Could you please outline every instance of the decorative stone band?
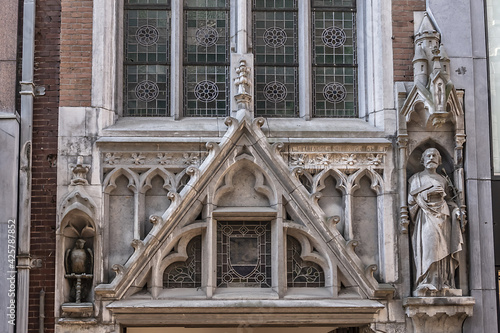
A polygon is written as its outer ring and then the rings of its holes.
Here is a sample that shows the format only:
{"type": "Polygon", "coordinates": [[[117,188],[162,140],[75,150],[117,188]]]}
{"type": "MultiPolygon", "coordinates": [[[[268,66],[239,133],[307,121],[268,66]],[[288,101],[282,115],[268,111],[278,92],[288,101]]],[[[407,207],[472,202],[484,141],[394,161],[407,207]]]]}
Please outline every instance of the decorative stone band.
{"type": "Polygon", "coordinates": [[[184,168],[191,165],[200,166],[204,159],[208,156],[208,152],[202,151],[192,151],[190,152],[103,152],[102,154],[103,168],[109,169],[121,166],[160,166],[178,168],[184,168]]]}
{"type": "Polygon", "coordinates": [[[371,167],[379,169],[384,167],[385,152],[377,152],[375,153],[362,152],[358,153],[283,153],[283,158],[288,161],[289,166],[292,168],[297,167],[301,167],[307,170],[313,170],[326,169],[331,167],[334,168],[346,168],[371,167]]]}

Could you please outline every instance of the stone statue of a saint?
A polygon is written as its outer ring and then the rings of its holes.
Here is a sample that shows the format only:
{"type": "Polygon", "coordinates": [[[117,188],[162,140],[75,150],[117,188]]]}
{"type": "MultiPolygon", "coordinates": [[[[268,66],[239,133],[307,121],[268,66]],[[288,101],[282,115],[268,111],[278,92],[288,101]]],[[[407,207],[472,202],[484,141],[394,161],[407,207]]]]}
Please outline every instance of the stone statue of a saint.
{"type": "Polygon", "coordinates": [[[434,148],[430,148],[424,151],[421,161],[426,169],[412,176],[409,181],[409,192],[408,201],[410,216],[413,226],[412,242],[416,271],[416,288],[413,296],[446,296],[459,295],[455,287],[455,271],[458,266],[458,254],[461,250],[463,242],[460,221],[463,215],[449,194],[447,179],[435,171],[441,163],[441,156],[438,150],[434,148]]]}

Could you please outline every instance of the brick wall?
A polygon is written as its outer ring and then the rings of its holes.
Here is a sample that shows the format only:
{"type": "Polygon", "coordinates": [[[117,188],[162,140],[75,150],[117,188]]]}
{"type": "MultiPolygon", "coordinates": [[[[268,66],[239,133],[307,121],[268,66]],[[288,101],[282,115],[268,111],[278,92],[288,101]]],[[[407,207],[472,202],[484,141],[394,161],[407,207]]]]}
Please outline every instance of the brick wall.
{"type": "Polygon", "coordinates": [[[413,37],[414,33],[413,12],[416,11],[425,11],[425,0],[393,0],[392,4],[393,26],[393,47],[394,69],[394,81],[409,81],[413,80],[413,74],[412,61],[414,54],[414,50],[413,37]]]}
{"type": "Polygon", "coordinates": [[[59,97],[59,61],[60,18],[61,0],[39,0],[36,7],[35,46],[35,64],[34,83],[38,86],[44,86],[47,94],[35,98],[33,114],[33,148],[32,155],[33,161],[32,176],[31,257],[42,259],[42,268],[33,268],[30,273],[29,333],[39,333],[39,324],[38,320],[39,310],[39,293],[42,288],[46,291],[45,312],[45,333],[54,332],[54,299],[55,277],[55,238],[56,216],[56,180],[57,136],[59,97]]]}
{"type": "Polygon", "coordinates": [[[60,79],[61,85],[60,106],[71,107],[86,106],[90,106],[91,102],[92,36],[92,20],[93,0],[62,0],[61,31],[61,74],[60,79]]]}

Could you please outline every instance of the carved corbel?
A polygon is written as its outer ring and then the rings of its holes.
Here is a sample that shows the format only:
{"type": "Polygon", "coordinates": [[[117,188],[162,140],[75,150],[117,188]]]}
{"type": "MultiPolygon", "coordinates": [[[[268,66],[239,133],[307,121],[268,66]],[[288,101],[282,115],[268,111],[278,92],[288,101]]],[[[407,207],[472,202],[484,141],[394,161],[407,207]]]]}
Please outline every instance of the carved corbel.
{"type": "Polygon", "coordinates": [[[88,182],[86,178],[88,172],[90,168],[90,164],[84,164],[83,161],[83,156],[78,156],[76,165],[72,166],[72,170],[73,176],[72,175],[71,185],[88,185],[88,182]]]}

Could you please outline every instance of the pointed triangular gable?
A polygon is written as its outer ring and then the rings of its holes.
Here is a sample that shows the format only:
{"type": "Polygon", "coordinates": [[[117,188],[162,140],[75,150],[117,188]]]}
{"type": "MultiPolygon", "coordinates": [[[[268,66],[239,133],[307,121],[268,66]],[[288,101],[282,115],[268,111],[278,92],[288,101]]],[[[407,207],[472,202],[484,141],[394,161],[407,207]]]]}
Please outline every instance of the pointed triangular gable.
{"type": "MultiPolygon", "coordinates": [[[[169,193],[170,206],[161,217],[157,216],[151,219],[156,224],[144,241],[134,240],[133,244],[135,251],[124,266],[114,265],[117,275],[110,284],[102,284],[96,287],[95,291],[100,297],[112,300],[122,299],[140,289],[149,278],[153,266],[158,266],[166,254],[166,244],[179,241],[184,233],[195,233],[208,227],[205,222],[193,223],[206,201],[211,199],[221,178],[231,168],[243,160],[247,163],[252,163],[273,180],[273,185],[262,183],[257,190],[265,194],[273,192],[275,200],[271,199],[268,206],[252,213],[273,216],[280,215],[278,201],[293,215],[297,223],[283,223],[285,227],[293,233],[305,235],[316,242],[323,251],[328,252],[331,263],[338,271],[334,272],[350,287],[357,288],[359,295],[364,298],[386,297],[393,294],[394,290],[391,286],[379,284],[373,277],[374,265],[365,267],[354,251],[351,242],[346,242],[336,229],[330,230],[322,219],[320,208],[313,204],[313,200],[295,177],[279,154],[282,144],[270,145],[266,137],[260,128],[264,123],[264,118],[258,118],[252,121],[246,118],[240,120],[229,117],[225,120],[229,128],[219,144],[210,142],[206,144],[210,154],[199,168],[189,167],[187,172],[191,175],[191,179],[180,193],[169,193]]],[[[185,259],[185,252],[176,254],[185,259]]],[[[161,281],[151,283],[157,286],[161,281]]],[[[219,208],[219,214],[225,213],[219,208]]]]}

